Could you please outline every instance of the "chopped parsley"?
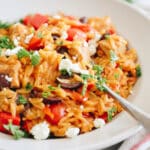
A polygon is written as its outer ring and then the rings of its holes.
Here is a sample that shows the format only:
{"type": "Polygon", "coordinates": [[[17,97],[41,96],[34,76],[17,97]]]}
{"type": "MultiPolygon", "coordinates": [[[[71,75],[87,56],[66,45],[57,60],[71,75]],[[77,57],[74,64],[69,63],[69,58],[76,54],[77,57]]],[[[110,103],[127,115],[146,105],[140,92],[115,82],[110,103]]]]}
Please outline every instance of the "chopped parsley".
{"type": "Polygon", "coordinates": [[[110,61],[113,63],[117,61],[118,60],[118,56],[116,54],[113,50],[110,50],[110,61]]]}
{"type": "Polygon", "coordinates": [[[136,75],[137,77],[141,77],[142,73],[141,68],[139,65],[136,67],[136,75]]]}
{"type": "Polygon", "coordinates": [[[86,92],[87,88],[87,83],[88,79],[93,78],[93,76],[88,74],[81,74],[81,77],[83,81],[82,94],[84,96],[86,92]]]}
{"type": "Polygon", "coordinates": [[[100,75],[103,71],[103,67],[98,65],[93,65],[93,70],[97,71],[96,72],[96,75],[100,75]]]}
{"type": "Polygon", "coordinates": [[[97,79],[96,86],[98,90],[103,91],[105,91],[105,87],[103,86],[106,82],[106,79],[101,77],[100,77],[98,78],[97,79]]]}
{"type": "Polygon", "coordinates": [[[60,71],[60,72],[62,76],[70,76],[68,77],[72,76],[72,71],[71,70],[63,69],[61,70],[60,71]]]}
{"type": "Polygon", "coordinates": [[[114,76],[115,79],[118,79],[120,77],[119,73],[115,73],[114,76]]]}
{"type": "Polygon", "coordinates": [[[15,47],[13,43],[7,36],[2,36],[4,37],[0,37],[0,48],[13,49],[15,47]]]}
{"type": "Polygon", "coordinates": [[[48,98],[50,96],[51,92],[47,91],[44,91],[42,94],[43,99],[44,98],[48,98]]]}
{"type": "Polygon", "coordinates": [[[23,104],[23,105],[28,103],[27,99],[23,96],[21,95],[19,95],[18,98],[18,102],[19,104],[23,104]]]}
{"type": "Polygon", "coordinates": [[[4,127],[7,131],[11,132],[12,136],[13,134],[14,139],[18,140],[19,139],[23,137],[24,137],[25,133],[21,130],[20,131],[20,127],[12,124],[12,122],[10,122],[6,125],[4,125],[4,127]]]}
{"type": "Polygon", "coordinates": [[[40,55],[37,53],[38,54],[34,53],[30,56],[31,58],[31,64],[34,66],[38,65],[40,62],[40,55]]]}
{"type": "Polygon", "coordinates": [[[20,59],[24,57],[30,57],[30,53],[26,50],[24,49],[23,49],[19,50],[19,52],[17,53],[18,59],[20,59]]]}
{"type": "Polygon", "coordinates": [[[55,91],[56,89],[56,88],[50,85],[48,87],[51,91],[55,91]]]}
{"type": "Polygon", "coordinates": [[[112,107],[111,109],[107,111],[107,116],[108,114],[107,120],[110,122],[112,119],[114,115],[117,111],[117,108],[116,107],[112,107]]]}
{"type": "Polygon", "coordinates": [[[38,32],[37,36],[39,37],[37,38],[42,38],[43,36],[41,32],[38,32]]]}
{"type": "Polygon", "coordinates": [[[104,37],[106,40],[110,39],[110,34],[105,34],[104,37]]]}
{"type": "Polygon", "coordinates": [[[27,83],[26,88],[25,86],[26,90],[32,90],[33,86],[29,83],[27,83]]]}
{"type": "Polygon", "coordinates": [[[7,23],[9,22],[4,22],[0,21],[0,29],[7,29],[13,24],[7,23]]]}

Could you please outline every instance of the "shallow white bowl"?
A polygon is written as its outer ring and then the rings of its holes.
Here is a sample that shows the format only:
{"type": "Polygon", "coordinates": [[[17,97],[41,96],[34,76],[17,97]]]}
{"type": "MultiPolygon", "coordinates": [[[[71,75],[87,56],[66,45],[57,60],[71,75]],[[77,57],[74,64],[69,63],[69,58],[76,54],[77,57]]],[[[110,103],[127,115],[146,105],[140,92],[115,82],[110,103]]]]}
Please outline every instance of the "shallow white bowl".
{"type": "MultiPolygon", "coordinates": [[[[99,16],[99,17],[107,15],[111,17],[119,33],[125,36],[130,42],[133,47],[137,49],[138,54],[139,58],[142,68],[143,75],[135,86],[133,95],[128,98],[132,100],[132,102],[139,106],[146,111],[150,112],[149,105],[150,107],[150,96],[149,92],[150,86],[150,72],[149,68],[150,62],[150,43],[149,39],[150,33],[150,21],[146,18],[144,14],[139,13],[136,8],[132,8],[128,5],[117,0],[5,0],[1,1],[0,10],[0,20],[4,20],[13,21],[17,19],[22,17],[27,14],[36,12],[47,13],[54,13],[60,11],[73,15],[78,16],[99,16]]],[[[139,124],[125,112],[123,112],[116,117],[111,123],[107,124],[104,128],[95,130],[89,133],[81,135],[75,138],[71,139],[56,139],[41,141],[37,141],[29,139],[22,139],[18,141],[13,140],[11,137],[0,133],[0,149],[9,150],[24,150],[28,149],[37,150],[61,150],[66,149],[64,150],[96,149],[100,149],[105,148],[125,139],[130,136],[136,133],[140,128],[139,124]]]]}

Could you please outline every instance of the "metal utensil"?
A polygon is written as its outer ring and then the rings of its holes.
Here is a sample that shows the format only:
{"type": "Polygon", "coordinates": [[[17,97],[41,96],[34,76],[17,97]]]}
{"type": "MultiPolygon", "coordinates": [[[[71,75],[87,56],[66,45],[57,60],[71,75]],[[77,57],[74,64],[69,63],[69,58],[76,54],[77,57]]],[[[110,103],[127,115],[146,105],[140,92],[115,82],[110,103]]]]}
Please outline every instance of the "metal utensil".
{"type": "Polygon", "coordinates": [[[117,94],[112,90],[105,84],[103,85],[104,87],[110,95],[120,102],[120,103],[128,113],[132,115],[139,123],[141,123],[142,126],[149,132],[150,132],[150,114],[145,113],[145,112],[133,104],[129,102],[125,99],[119,95],[117,94]]]}

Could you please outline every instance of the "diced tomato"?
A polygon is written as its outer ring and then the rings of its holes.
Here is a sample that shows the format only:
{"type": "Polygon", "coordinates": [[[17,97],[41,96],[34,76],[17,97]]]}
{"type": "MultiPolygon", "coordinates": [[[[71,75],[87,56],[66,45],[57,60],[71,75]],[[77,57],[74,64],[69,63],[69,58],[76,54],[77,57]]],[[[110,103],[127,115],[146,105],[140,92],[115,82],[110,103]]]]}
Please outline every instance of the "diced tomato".
{"type": "Polygon", "coordinates": [[[81,103],[87,100],[88,100],[88,92],[86,92],[86,94],[84,96],[79,93],[75,91],[73,91],[72,94],[73,98],[77,101],[81,103]]]}
{"type": "Polygon", "coordinates": [[[67,34],[68,32],[68,36],[67,40],[72,41],[75,39],[73,38],[80,39],[86,39],[86,35],[82,30],[75,28],[70,28],[69,30],[68,28],[67,34]]]}
{"type": "Polygon", "coordinates": [[[16,125],[20,125],[20,117],[18,116],[14,117],[9,113],[4,112],[0,112],[0,130],[1,132],[5,132],[6,131],[4,127],[4,125],[6,125],[10,122],[8,121],[12,121],[12,124],[16,125]]]}
{"type": "Polygon", "coordinates": [[[23,23],[26,25],[30,25],[34,27],[36,29],[37,29],[43,24],[48,22],[48,16],[47,16],[40,14],[36,14],[34,15],[29,15],[27,16],[23,19],[23,23]]]}
{"type": "Polygon", "coordinates": [[[45,107],[44,111],[45,113],[45,117],[47,120],[48,121],[53,124],[58,124],[58,122],[59,122],[61,118],[65,116],[65,109],[66,109],[64,105],[62,104],[54,104],[52,105],[48,106],[50,107],[45,107]]]}
{"type": "Polygon", "coordinates": [[[37,50],[44,47],[44,44],[42,38],[39,38],[35,36],[33,37],[32,38],[29,43],[28,48],[30,50],[37,50]]]}
{"type": "Polygon", "coordinates": [[[108,30],[109,35],[110,34],[112,34],[116,33],[115,29],[112,28],[108,30]]]}
{"type": "Polygon", "coordinates": [[[90,26],[87,24],[75,24],[77,25],[72,25],[72,28],[75,28],[80,30],[84,32],[90,32],[88,31],[92,30],[90,26]]]}
{"type": "Polygon", "coordinates": [[[26,120],[25,122],[24,120],[22,127],[25,131],[29,132],[31,130],[32,126],[33,126],[32,121],[26,120]]]}
{"type": "Polygon", "coordinates": [[[106,111],[102,116],[98,117],[103,119],[107,122],[108,119],[108,115],[106,111]]]}
{"type": "Polygon", "coordinates": [[[29,15],[27,16],[23,19],[23,23],[26,25],[31,25],[32,16],[29,15]]]}
{"type": "Polygon", "coordinates": [[[32,19],[31,22],[32,26],[36,29],[37,29],[43,24],[48,22],[48,16],[43,15],[39,14],[35,14],[32,19]]]}
{"type": "Polygon", "coordinates": [[[88,83],[87,90],[90,91],[95,88],[95,83],[91,82],[92,83],[88,83]]]}

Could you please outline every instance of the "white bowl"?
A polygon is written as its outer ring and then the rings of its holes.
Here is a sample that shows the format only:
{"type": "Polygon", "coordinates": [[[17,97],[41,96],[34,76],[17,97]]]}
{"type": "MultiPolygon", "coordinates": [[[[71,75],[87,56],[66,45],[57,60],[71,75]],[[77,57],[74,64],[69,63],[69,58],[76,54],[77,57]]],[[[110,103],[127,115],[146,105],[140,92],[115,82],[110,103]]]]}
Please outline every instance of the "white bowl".
{"type": "MultiPolygon", "coordinates": [[[[146,111],[150,113],[149,105],[150,107],[150,96],[149,92],[150,86],[150,72],[149,68],[150,62],[150,43],[149,39],[150,33],[150,21],[146,18],[144,14],[140,14],[136,9],[120,1],[116,0],[40,0],[5,0],[1,1],[0,10],[0,19],[3,20],[13,21],[17,19],[22,17],[27,14],[36,12],[47,13],[52,13],[60,11],[73,15],[78,16],[99,16],[99,17],[107,15],[111,17],[118,31],[128,39],[134,48],[136,48],[138,53],[139,58],[142,68],[143,75],[135,86],[133,95],[129,97],[134,103],[146,111]]],[[[100,149],[105,148],[125,139],[134,134],[140,129],[140,125],[131,117],[127,113],[123,112],[116,117],[111,123],[107,124],[104,128],[95,130],[89,133],[84,134],[72,139],[53,139],[42,141],[37,141],[29,139],[22,139],[18,141],[13,140],[11,137],[0,133],[0,149],[9,150],[24,150],[28,149],[39,150],[56,150],[63,149],[67,150],[92,149],[100,149]]]]}

